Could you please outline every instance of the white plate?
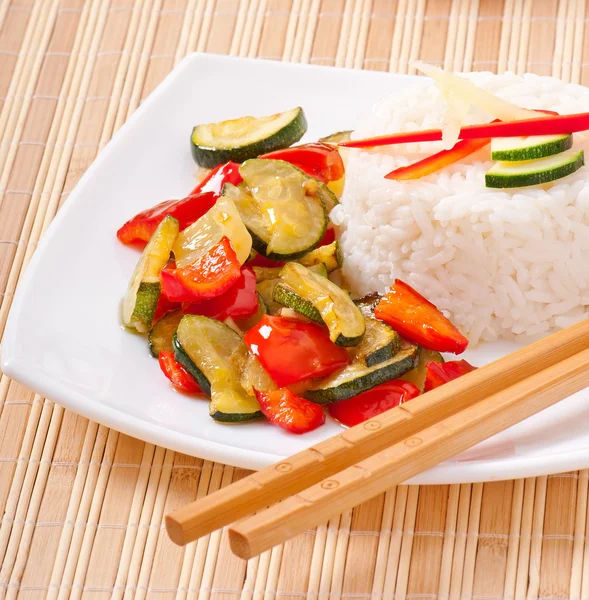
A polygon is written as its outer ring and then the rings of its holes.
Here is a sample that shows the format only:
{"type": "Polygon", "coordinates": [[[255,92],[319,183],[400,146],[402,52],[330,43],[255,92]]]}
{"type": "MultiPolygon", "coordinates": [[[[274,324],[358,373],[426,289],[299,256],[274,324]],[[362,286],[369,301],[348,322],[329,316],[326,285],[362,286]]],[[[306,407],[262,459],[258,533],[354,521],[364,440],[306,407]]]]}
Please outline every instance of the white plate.
{"type": "MultiPolygon", "coordinates": [[[[44,236],[17,291],[3,340],[2,367],[7,375],[80,414],[138,438],[196,456],[253,469],[261,468],[336,433],[340,427],[333,422],[305,436],[293,436],[262,422],[236,426],[220,425],[209,419],[206,401],[191,399],[173,391],[150,356],[144,338],[127,333],[118,325],[118,304],[138,256],[135,250],[123,247],[115,238],[116,229],[133,214],[162,200],[185,195],[194,185],[195,166],[189,152],[189,134],[194,123],[215,121],[249,114],[264,115],[301,105],[310,121],[306,141],[354,126],[357,117],[368,110],[379,98],[412,81],[408,76],[195,54],[186,58],[137,111],[88,170],[44,236]]],[[[532,476],[589,466],[589,393],[585,390],[458,457],[414,478],[415,483],[452,483],[532,476]]],[[[478,366],[514,348],[508,344],[492,344],[473,351],[465,357],[478,366]]]]}

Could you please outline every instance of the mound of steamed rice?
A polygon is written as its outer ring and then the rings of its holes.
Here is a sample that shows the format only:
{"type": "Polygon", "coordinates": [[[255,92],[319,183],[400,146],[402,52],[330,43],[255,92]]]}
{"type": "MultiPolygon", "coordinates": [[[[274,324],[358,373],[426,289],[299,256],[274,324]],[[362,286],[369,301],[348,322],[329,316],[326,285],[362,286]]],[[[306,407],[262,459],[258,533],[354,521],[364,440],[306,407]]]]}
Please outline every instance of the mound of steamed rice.
{"type": "MultiPolygon", "coordinates": [[[[551,184],[510,190],[486,189],[483,175],[492,165],[488,149],[434,174],[418,180],[399,182],[382,179],[387,172],[440,150],[441,143],[424,143],[376,149],[371,151],[351,150],[348,159],[345,188],[341,203],[330,215],[340,229],[345,258],[344,277],[356,296],[375,291],[384,292],[396,277],[406,281],[442,309],[474,344],[481,340],[516,339],[527,341],[585,318],[589,311],[589,167],[583,167],[574,174],[551,184]]],[[[447,106],[436,86],[424,79],[378,103],[352,134],[355,139],[398,131],[441,127],[447,106]]],[[[554,110],[562,114],[589,111],[589,89],[550,78],[531,75],[476,73],[468,75],[476,84],[525,108],[554,110]]],[[[574,134],[574,147],[585,149],[585,158],[589,163],[589,133],[574,134]]],[[[486,122],[492,118],[471,108],[466,122],[486,122]]]]}

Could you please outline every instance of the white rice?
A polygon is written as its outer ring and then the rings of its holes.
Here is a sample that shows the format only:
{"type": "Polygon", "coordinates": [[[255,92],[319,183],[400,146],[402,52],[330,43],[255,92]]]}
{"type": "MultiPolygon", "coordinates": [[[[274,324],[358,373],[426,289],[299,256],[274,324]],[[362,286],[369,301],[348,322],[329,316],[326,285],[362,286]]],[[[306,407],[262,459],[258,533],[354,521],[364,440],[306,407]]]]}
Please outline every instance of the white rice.
{"type": "MultiPolygon", "coordinates": [[[[340,229],[345,258],[344,276],[355,295],[385,291],[395,278],[403,279],[442,309],[474,344],[481,340],[516,339],[527,341],[585,318],[589,312],[589,167],[583,167],[571,176],[548,185],[510,190],[488,189],[484,182],[485,172],[492,166],[487,149],[430,176],[407,183],[384,180],[385,173],[442,149],[441,143],[403,145],[370,151],[353,150],[349,153],[343,202],[332,211],[331,218],[340,229]]],[[[360,122],[352,138],[356,139],[390,132],[441,127],[446,105],[439,91],[425,79],[375,105],[371,115],[360,122]]],[[[562,114],[589,111],[589,89],[550,78],[531,75],[476,73],[469,75],[476,84],[525,108],[555,110],[562,114]]],[[[574,147],[583,150],[589,163],[589,134],[574,134],[574,147]]],[[[471,109],[467,122],[490,121],[490,116],[471,109]]]]}

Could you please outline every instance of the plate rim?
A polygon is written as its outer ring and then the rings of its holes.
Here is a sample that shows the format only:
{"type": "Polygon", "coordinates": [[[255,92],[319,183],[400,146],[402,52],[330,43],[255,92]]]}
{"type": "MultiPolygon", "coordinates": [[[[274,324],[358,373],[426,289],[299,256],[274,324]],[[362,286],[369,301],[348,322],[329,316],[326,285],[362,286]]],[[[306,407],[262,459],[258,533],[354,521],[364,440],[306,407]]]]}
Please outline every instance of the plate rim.
{"type": "MultiPolygon", "coordinates": [[[[192,63],[199,60],[220,60],[229,62],[258,63],[262,62],[302,70],[331,70],[346,71],[357,75],[370,72],[370,76],[417,78],[416,74],[410,75],[298,63],[286,63],[276,60],[235,57],[209,53],[196,52],[187,55],[168,74],[113,136],[84,173],[70,194],[68,201],[59,211],[40,240],[15,290],[5,327],[1,348],[0,367],[4,375],[28,387],[46,398],[59,398],[55,403],[86,418],[135,438],[207,460],[254,470],[264,467],[287,457],[268,452],[230,446],[215,441],[197,437],[142,419],[103,403],[97,402],[45,375],[35,376],[25,362],[16,359],[16,324],[20,310],[21,298],[25,297],[35,276],[37,265],[45,249],[60,227],[93,175],[134,125],[172,82],[181,76],[192,63]]],[[[514,456],[503,458],[461,461],[447,461],[405,482],[413,484],[449,484],[482,482],[545,475],[558,472],[585,468],[589,463],[589,448],[554,453],[547,456],[514,456]]]]}

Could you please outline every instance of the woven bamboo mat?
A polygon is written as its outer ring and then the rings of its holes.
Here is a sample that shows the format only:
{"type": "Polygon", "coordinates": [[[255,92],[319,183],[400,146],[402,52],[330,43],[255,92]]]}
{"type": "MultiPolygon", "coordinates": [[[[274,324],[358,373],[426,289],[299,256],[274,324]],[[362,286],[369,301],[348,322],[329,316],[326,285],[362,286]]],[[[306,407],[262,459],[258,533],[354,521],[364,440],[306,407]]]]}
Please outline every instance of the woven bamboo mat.
{"type": "MultiPolygon", "coordinates": [[[[177,505],[206,494],[244,475],[243,471],[178,454],[133,439],[80,418],[4,377],[0,378],[0,596],[10,598],[198,598],[202,600],[233,598],[452,598],[589,598],[589,546],[587,542],[588,471],[539,478],[486,484],[398,488],[245,564],[230,554],[224,533],[218,532],[183,550],[170,543],[161,524],[163,515],[177,505]]],[[[57,0],[0,0],[0,336],[16,285],[41,235],[84,171],[112,135],[182,57],[194,50],[407,73],[409,60],[419,58],[455,69],[527,70],[588,84],[589,10],[583,0],[57,0]]]]}

